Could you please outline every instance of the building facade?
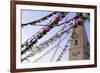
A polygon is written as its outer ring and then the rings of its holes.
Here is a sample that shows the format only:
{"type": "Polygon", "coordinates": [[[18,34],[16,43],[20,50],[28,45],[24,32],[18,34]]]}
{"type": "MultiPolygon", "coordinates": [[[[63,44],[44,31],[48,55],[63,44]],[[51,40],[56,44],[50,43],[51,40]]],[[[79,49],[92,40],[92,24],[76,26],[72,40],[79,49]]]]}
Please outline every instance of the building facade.
{"type": "Polygon", "coordinates": [[[86,32],[84,25],[78,25],[74,30],[72,35],[72,39],[73,39],[71,42],[71,44],[69,50],[69,60],[85,60],[90,59],[90,47],[89,43],[86,32]]]}

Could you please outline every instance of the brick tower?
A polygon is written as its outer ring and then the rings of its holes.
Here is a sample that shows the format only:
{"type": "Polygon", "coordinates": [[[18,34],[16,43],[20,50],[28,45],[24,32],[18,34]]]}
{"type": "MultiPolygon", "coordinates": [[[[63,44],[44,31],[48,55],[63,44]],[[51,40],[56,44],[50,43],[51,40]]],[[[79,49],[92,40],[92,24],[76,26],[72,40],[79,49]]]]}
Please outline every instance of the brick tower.
{"type": "Polygon", "coordinates": [[[77,26],[74,30],[72,35],[72,39],[74,39],[70,42],[71,44],[69,50],[69,60],[85,60],[90,59],[90,47],[87,36],[86,31],[84,25],[77,25],[77,26]]]}

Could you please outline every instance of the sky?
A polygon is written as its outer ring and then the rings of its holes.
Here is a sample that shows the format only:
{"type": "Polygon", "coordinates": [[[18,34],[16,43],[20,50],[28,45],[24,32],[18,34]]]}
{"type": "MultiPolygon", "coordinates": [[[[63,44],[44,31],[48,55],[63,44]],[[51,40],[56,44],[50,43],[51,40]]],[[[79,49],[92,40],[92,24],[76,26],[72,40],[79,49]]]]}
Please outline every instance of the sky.
{"type": "MultiPolygon", "coordinates": [[[[45,16],[53,12],[51,11],[46,11],[32,10],[22,10],[21,12],[22,24],[31,22],[45,16]]],[[[42,29],[44,26],[35,26],[30,25],[26,26],[20,30],[22,30],[22,43],[26,41],[28,39],[34,34],[42,29]]],[[[54,27],[54,28],[50,30],[50,33],[49,31],[47,35],[46,35],[41,39],[36,43],[39,44],[45,41],[54,35],[56,34],[54,33],[57,33],[61,27],[62,26],[57,26],[59,27],[54,27]]],[[[88,40],[90,40],[90,22],[88,21],[86,21],[85,25],[86,33],[87,31],[88,40]]],[[[51,56],[52,58],[51,54],[52,54],[56,51],[53,51],[57,49],[53,49],[51,53],[50,51],[50,54],[47,54],[45,59],[44,57],[42,60],[38,61],[39,62],[43,62],[45,60],[47,63],[50,59],[51,56]]],[[[68,14],[69,15],[64,18],[67,19],[65,18],[70,19],[74,17],[76,13],[74,12],[72,12],[68,14]]],[[[38,24],[46,24],[57,15],[53,15],[55,16],[49,18],[49,19],[44,21],[41,23],[38,24]]],[[[63,46],[65,45],[65,41],[68,40],[69,36],[65,39],[67,40],[63,40],[63,43],[59,44],[63,46]]],[[[59,48],[57,53],[58,55],[54,56],[57,57],[59,54],[61,51],[59,48]]],[[[67,54],[66,55],[65,58],[62,58],[66,60],[67,59],[68,61],[68,57],[66,59],[66,56],[68,56],[68,55],[68,51],[66,51],[67,54]]],[[[60,23],[64,21],[64,19],[60,22],[60,23]]],[[[42,52],[44,53],[47,51],[42,52]]],[[[54,45],[50,46],[53,47],[53,46],[54,45]]],[[[50,48],[51,47],[47,48],[50,49],[50,48]]]]}

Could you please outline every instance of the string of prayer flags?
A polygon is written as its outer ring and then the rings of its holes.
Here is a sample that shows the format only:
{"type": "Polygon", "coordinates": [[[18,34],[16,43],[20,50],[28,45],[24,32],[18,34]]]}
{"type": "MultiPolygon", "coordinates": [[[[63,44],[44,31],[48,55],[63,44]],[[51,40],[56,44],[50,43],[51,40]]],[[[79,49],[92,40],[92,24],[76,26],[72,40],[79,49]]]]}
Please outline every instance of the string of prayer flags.
{"type": "Polygon", "coordinates": [[[67,48],[64,48],[59,56],[56,61],[60,61],[63,56],[63,55],[66,51],[67,48]]]}
{"type": "Polygon", "coordinates": [[[29,23],[21,24],[22,27],[28,25],[36,25],[36,23],[40,23],[42,21],[46,20],[59,12],[56,11],[44,17],[34,21],[29,23]]]}
{"type": "MultiPolygon", "coordinates": [[[[54,27],[55,26],[58,24],[58,20],[59,21],[65,17],[66,15],[63,14],[66,12],[62,12],[59,14],[60,16],[56,18],[56,20],[50,25],[54,27]]],[[[68,14],[67,11],[66,14],[68,14]]]]}
{"type": "Polygon", "coordinates": [[[21,60],[22,63],[24,60],[27,60],[27,58],[33,56],[34,54],[35,53],[31,53],[28,55],[22,59],[21,60]]]}
{"type": "Polygon", "coordinates": [[[56,25],[59,26],[65,23],[69,23],[71,21],[79,19],[79,15],[77,13],[77,15],[69,20],[66,21],[61,23],[61,24],[56,25]]]}
{"type": "Polygon", "coordinates": [[[66,44],[61,53],[59,56],[56,61],[60,61],[66,51],[67,47],[68,49],[68,44],[70,40],[71,39],[69,39],[66,44]]]}

